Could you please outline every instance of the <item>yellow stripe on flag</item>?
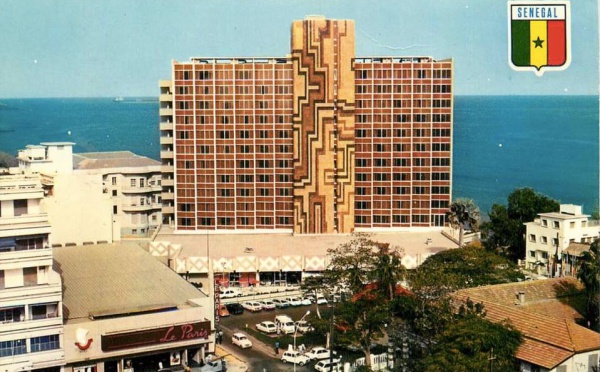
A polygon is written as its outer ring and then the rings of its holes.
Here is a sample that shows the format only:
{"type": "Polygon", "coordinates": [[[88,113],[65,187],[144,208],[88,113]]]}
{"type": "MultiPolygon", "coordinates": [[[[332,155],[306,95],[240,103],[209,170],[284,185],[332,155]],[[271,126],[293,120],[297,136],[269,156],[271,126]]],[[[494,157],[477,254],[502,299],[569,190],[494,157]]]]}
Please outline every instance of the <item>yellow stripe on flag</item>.
{"type": "Polygon", "coordinates": [[[531,51],[530,60],[530,64],[538,68],[547,65],[547,47],[548,42],[547,37],[547,21],[530,21],[530,53],[531,51]]]}

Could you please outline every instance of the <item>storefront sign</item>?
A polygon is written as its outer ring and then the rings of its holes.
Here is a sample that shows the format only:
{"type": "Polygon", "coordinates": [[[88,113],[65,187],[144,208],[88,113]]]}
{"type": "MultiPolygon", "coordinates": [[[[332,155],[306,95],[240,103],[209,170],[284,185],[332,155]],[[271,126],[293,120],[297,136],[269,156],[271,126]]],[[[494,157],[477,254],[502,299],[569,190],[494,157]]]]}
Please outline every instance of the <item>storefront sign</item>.
{"type": "Polygon", "coordinates": [[[164,343],[184,341],[199,339],[207,339],[211,333],[211,323],[208,321],[199,322],[152,329],[140,331],[106,335],[101,335],[101,348],[105,352],[129,348],[142,347],[150,345],[154,345],[164,343]]]}

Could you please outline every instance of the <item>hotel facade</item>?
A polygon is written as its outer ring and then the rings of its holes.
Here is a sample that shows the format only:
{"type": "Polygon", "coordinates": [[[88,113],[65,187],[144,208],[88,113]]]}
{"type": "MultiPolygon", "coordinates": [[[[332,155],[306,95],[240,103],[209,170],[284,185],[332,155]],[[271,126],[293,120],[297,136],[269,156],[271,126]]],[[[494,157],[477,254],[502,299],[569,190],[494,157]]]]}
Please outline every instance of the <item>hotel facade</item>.
{"type": "Polygon", "coordinates": [[[309,17],[301,21],[294,21],[291,28],[291,54],[284,57],[253,58],[193,58],[188,62],[172,61],[172,79],[160,82],[160,115],[163,221],[181,232],[208,231],[228,233],[275,232],[301,234],[346,233],[357,231],[394,231],[442,228],[451,198],[453,98],[452,91],[453,61],[423,57],[356,57],[354,21],[309,17]]]}

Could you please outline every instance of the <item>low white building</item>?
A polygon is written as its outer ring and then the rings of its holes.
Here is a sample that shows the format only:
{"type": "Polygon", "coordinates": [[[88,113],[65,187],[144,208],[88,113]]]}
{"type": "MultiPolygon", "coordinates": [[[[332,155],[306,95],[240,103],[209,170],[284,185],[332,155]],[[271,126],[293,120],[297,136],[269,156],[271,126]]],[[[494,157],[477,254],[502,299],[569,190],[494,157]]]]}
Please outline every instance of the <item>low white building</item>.
{"type": "Polygon", "coordinates": [[[61,282],[59,274],[53,269],[53,256],[48,240],[50,225],[47,213],[43,212],[40,206],[45,194],[39,176],[21,175],[0,175],[0,371],[25,371],[43,369],[47,371],[59,371],[64,363],[64,343],[63,336],[61,282]]]}
{"type": "Polygon", "coordinates": [[[525,223],[526,229],[526,268],[547,276],[563,276],[562,258],[571,243],[591,243],[600,236],[600,221],[590,220],[590,215],[583,214],[581,206],[569,204],[561,204],[560,212],[542,213],[532,222],[525,223]]]}

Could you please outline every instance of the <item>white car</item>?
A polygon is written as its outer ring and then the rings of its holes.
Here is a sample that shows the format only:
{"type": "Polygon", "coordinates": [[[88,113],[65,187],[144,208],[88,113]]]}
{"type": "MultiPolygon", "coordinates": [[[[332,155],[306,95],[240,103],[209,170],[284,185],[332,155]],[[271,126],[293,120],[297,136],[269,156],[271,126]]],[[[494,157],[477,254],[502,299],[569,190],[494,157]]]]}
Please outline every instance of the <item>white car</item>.
{"type": "Polygon", "coordinates": [[[316,298],[316,303],[319,305],[324,305],[328,304],[328,302],[326,298],[322,295],[318,294],[316,298]]]}
{"type": "Polygon", "coordinates": [[[332,371],[339,372],[343,371],[342,365],[339,359],[337,360],[333,360],[332,364],[330,360],[322,360],[318,362],[315,366],[315,370],[319,371],[320,372],[328,372],[332,371]]]}
{"type": "Polygon", "coordinates": [[[311,305],[312,303],[312,301],[308,298],[304,297],[300,297],[299,300],[301,301],[301,305],[306,306],[311,305]]]}
{"type": "Polygon", "coordinates": [[[204,366],[200,367],[199,371],[202,372],[222,372],[223,370],[223,364],[220,360],[218,361],[207,361],[204,366]]]}
{"type": "Polygon", "coordinates": [[[233,298],[237,297],[242,296],[242,294],[239,290],[231,288],[227,288],[220,291],[220,298],[224,299],[229,298],[233,298]]]}
{"type": "Polygon", "coordinates": [[[323,347],[315,347],[308,351],[304,354],[312,360],[317,360],[326,359],[330,358],[330,350],[323,347]]]}
{"type": "Polygon", "coordinates": [[[289,302],[283,299],[273,299],[272,302],[276,304],[274,305],[278,308],[285,308],[290,306],[289,302]]]}
{"type": "Polygon", "coordinates": [[[297,364],[301,366],[302,366],[310,362],[310,358],[307,357],[301,354],[297,351],[287,351],[282,354],[281,361],[284,363],[290,363],[297,364]]]}
{"type": "Polygon", "coordinates": [[[259,302],[253,301],[246,301],[248,302],[243,302],[242,305],[244,308],[245,309],[252,312],[258,312],[262,310],[262,306],[259,302]]]}
{"type": "Polygon", "coordinates": [[[302,305],[302,301],[297,297],[290,297],[286,298],[287,302],[292,306],[300,306],[302,305]]]}
{"type": "Polygon", "coordinates": [[[264,300],[262,301],[257,301],[262,305],[262,309],[267,311],[272,310],[274,310],[276,307],[275,303],[273,301],[269,300],[264,300]]]}
{"type": "Polygon", "coordinates": [[[314,329],[307,321],[303,320],[295,322],[296,330],[302,333],[306,333],[310,331],[313,331],[314,329]]]}
{"type": "Polygon", "coordinates": [[[274,322],[268,321],[264,321],[255,325],[257,330],[268,334],[275,333],[277,332],[277,327],[274,322]]]}
{"type": "Polygon", "coordinates": [[[237,346],[244,349],[252,347],[252,343],[245,334],[241,333],[234,333],[232,337],[232,343],[237,346]]]}

